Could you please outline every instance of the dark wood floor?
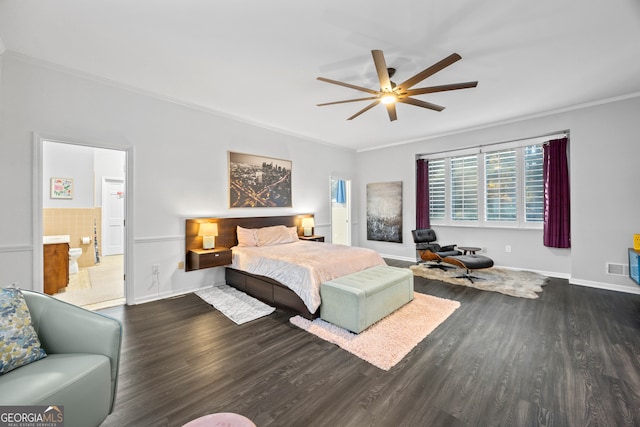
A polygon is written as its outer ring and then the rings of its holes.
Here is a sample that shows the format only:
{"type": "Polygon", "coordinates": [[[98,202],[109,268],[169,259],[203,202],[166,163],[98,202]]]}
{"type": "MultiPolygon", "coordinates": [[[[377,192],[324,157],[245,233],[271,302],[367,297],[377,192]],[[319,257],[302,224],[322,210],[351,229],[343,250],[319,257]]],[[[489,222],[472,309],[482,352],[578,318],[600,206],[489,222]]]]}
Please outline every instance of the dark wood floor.
{"type": "MultiPolygon", "coordinates": [[[[415,291],[460,301],[462,306],[390,371],[383,371],[289,324],[289,314],[281,311],[239,327],[193,294],[131,307],[117,307],[101,311],[124,322],[123,348],[116,408],[102,426],[179,426],[194,418],[213,412],[235,412],[247,416],[260,426],[640,426],[640,296],[569,285],[566,280],[552,279],[537,300],[516,298],[416,277],[415,291]]],[[[405,266],[410,263],[387,261],[391,264],[405,266]]]]}

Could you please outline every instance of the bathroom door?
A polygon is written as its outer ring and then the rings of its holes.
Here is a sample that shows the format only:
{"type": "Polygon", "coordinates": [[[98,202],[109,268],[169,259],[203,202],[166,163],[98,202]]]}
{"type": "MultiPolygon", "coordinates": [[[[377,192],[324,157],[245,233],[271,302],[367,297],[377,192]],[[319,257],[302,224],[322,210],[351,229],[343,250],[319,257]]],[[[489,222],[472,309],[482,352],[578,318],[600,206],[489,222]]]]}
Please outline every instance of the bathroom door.
{"type": "Polygon", "coordinates": [[[102,246],[102,252],[103,256],[122,254],[124,253],[124,180],[116,178],[109,178],[103,177],[102,194],[103,217],[102,246]]]}

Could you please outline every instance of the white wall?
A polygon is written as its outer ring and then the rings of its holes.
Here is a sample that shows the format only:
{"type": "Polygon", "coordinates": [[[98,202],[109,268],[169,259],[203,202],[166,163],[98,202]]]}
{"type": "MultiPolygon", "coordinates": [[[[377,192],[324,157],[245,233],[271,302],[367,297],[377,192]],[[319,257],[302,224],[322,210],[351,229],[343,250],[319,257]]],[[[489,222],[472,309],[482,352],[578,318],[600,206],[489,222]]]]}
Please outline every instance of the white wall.
{"type": "Polygon", "coordinates": [[[189,291],[223,280],[223,268],[187,273],[178,269],[178,262],[184,261],[184,221],[187,217],[278,215],[312,212],[316,214],[316,232],[329,236],[330,205],[328,185],[331,174],[351,179],[355,154],[351,151],[312,142],[226,118],[219,115],[126,90],[107,83],[74,75],[11,53],[5,53],[2,59],[0,97],[0,179],[12,185],[3,195],[0,213],[0,285],[18,281],[24,289],[34,288],[32,253],[42,248],[33,248],[34,197],[31,180],[34,165],[32,137],[33,133],[56,139],[87,143],[103,147],[132,150],[134,176],[128,177],[133,186],[134,217],[129,219],[129,232],[133,231],[133,262],[129,269],[135,303],[189,291]],[[293,208],[249,209],[229,209],[227,198],[227,150],[293,160],[293,208]],[[151,273],[152,264],[160,264],[160,280],[156,282],[151,273]]]}
{"type": "Polygon", "coordinates": [[[63,144],[46,141],[43,144],[43,208],[94,208],[94,154],[92,148],[83,146],[63,144]],[[73,178],[72,199],[52,199],[50,195],[52,177],[61,178],[73,178]]]}
{"type": "Polygon", "coordinates": [[[126,157],[124,151],[94,148],[94,162],[95,184],[95,206],[102,206],[102,179],[103,177],[124,179],[126,170],[126,157]]]}
{"type": "Polygon", "coordinates": [[[369,247],[394,257],[415,260],[415,250],[410,231],[415,228],[415,155],[536,136],[568,129],[570,134],[572,249],[553,249],[542,246],[542,231],[448,227],[435,227],[440,242],[483,247],[486,255],[494,259],[496,265],[535,270],[561,277],[569,277],[571,283],[640,293],[640,288],[627,277],[605,274],[606,262],[628,264],[627,248],[632,246],[632,235],[640,231],[640,197],[637,190],[638,159],[640,159],[640,119],[640,97],[606,104],[433,139],[394,147],[357,153],[357,162],[360,211],[357,218],[364,218],[366,206],[365,185],[372,182],[403,181],[404,196],[403,244],[366,241],[366,222],[359,222],[359,246],[369,247]],[[504,252],[507,244],[512,246],[512,253],[504,252]]]}
{"type": "Polygon", "coordinates": [[[133,218],[129,218],[129,231],[133,230],[133,264],[128,267],[136,303],[188,291],[223,280],[222,268],[186,273],[176,267],[184,258],[184,219],[188,217],[268,215],[315,212],[317,233],[329,237],[330,206],[328,184],[330,175],[352,180],[353,244],[370,247],[397,258],[414,259],[414,247],[410,233],[415,224],[415,154],[516,139],[566,129],[571,130],[572,250],[545,249],[539,232],[457,228],[437,228],[441,241],[482,246],[497,264],[570,276],[573,283],[638,292],[640,288],[627,278],[605,274],[605,262],[627,263],[627,248],[632,246],[632,234],[640,232],[640,201],[636,189],[640,144],[636,141],[640,131],[640,98],[633,99],[385,149],[356,153],[250,125],[207,112],[126,90],[100,81],[73,75],[8,52],[0,57],[0,178],[4,184],[0,217],[0,286],[18,281],[23,288],[32,289],[38,281],[33,276],[33,250],[33,238],[34,198],[31,172],[35,168],[32,133],[118,149],[130,149],[133,159],[133,218]],[[293,209],[227,209],[227,154],[229,150],[293,160],[293,209]],[[404,244],[366,241],[366,183],[403,180],[404,244]],[[160,281],[156,281],[151,274],[151,264],[160,264],[160,281]],[[505,243],[513,246],[510,255],[504,252],[505,243]]]}

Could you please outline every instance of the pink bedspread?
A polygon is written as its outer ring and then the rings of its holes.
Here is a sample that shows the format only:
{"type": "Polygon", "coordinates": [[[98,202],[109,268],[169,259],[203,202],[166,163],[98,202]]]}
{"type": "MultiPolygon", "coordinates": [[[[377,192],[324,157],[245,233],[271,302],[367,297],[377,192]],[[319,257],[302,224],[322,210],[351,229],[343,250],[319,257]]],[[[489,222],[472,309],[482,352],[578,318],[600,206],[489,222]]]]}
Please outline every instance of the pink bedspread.
{"type": "Polygon", "coordinates": [[[303,301],[311,313],[315,312],[321,303],[320,292],[321,283],[374,266],[386,264],[380,255],[374,250],[356,247],[318,242],[298,241],[291,243],[258,247],[233,247],[233,261],[231,267],[240,270],[274,279],[285,285],[295,292],[303,301]]]}

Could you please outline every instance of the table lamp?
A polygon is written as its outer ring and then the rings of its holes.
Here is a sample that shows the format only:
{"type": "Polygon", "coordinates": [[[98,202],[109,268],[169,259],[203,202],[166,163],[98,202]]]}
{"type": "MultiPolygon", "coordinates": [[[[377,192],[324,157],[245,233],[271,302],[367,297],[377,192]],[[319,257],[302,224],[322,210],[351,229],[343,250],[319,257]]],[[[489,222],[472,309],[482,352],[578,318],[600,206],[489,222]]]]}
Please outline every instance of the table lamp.
{"type": "Polygon", "coordinates": [[[306,238],[313,235],[314,220],[313,218],[303,218],[302,220],[302,224],[303,230],[304,228],[303,234],[306,238]]]}
{"type": "Polygon", "coordinates": [[[213,249],[215,246],[215,238],[218,234],[218,230],[217,223],[201,223],[199,229],[198,236],[203,236],[203,249],[213,249]]]}

